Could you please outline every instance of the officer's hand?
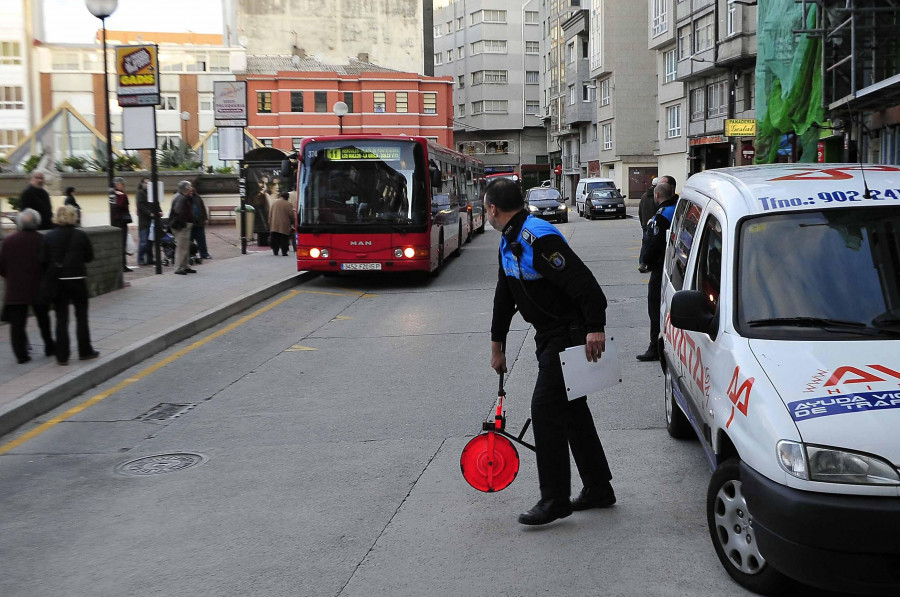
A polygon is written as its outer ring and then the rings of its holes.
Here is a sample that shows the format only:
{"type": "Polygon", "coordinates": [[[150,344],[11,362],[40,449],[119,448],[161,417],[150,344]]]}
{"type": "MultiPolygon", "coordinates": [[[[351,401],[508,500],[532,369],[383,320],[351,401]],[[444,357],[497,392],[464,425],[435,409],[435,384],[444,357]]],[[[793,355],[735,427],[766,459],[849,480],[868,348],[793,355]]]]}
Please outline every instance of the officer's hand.
{"type": "Polygon", "coordinates": [[[506,360],[505,353],[492,351],[491,360],[490,362],[491,368],[495,370],[498,374],[507,372],[506,360]]]}
{"type": "Polygon", "coordinates": [[[641,273],[646,273],[649,271],[649,267],[645,264],[641,263],[638,267],[638,271],[641,273]]]}
{"type": "Polygon", "coordinates": [[[586,340],[586,359],[591,362],[596,362],[601,358],[601,354],[605,351],[605,333],[601,332],[587,333],[586,340]]]}

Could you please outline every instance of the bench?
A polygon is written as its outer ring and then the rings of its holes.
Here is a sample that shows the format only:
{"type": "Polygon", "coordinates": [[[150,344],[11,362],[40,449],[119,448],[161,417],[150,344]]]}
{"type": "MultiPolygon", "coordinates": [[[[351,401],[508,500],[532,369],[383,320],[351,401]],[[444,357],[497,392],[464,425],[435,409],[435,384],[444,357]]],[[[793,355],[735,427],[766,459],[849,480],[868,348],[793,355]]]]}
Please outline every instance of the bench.
{"type": "Polygon", "coordinates": [[[209,224],[222,223],[230,223],[235,221],[234,211],[237,206],[231,205],[209,205],[207,209],[209,216],[209,224]]]}

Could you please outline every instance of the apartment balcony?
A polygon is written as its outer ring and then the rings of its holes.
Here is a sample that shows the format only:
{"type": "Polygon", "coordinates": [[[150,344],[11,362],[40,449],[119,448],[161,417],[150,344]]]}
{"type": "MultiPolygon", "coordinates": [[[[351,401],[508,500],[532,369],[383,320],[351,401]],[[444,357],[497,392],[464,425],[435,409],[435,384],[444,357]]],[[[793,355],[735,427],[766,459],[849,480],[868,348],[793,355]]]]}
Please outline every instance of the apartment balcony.
{"type": "Polygon", "coordinates": [[[581,164],[580,159],[580,155],[576,154],[570,155],[564,155],[562,159],[562,165],[565,170],[575,170],[579,169],[581,164]]]}
{"type": "Polygon", "coordinates": [[[580,101],[573,105],[569,105],[566,111],[565,124],[569,126],[575,126],[589,123],[596,120],[596,109],[595,102],[591,101],[580,101]]]}
{"type": "Polygon", "coordinates": [[[755,64],[757,55],[757,41],[755,33],[748,34],[740,34],[732,36],[720,41],[718,47],[718,57],[717,64],[721,66],[726,66],[732,68],[741,68],[755,64]]]}

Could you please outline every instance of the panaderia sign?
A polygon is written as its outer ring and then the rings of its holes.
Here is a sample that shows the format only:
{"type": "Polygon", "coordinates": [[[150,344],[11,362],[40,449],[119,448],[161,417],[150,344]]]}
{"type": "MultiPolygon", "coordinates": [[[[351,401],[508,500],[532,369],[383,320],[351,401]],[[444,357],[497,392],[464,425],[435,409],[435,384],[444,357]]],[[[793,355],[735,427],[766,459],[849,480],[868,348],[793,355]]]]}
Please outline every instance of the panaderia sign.
{"type": "Polygon", "coordinates": [[[137,106],[158,105],[160,101],[158,57],[158,50],[156,45],[129,45],[115,47],[116,56],[117,88],[118,101],[120,106],[137,106]]]}

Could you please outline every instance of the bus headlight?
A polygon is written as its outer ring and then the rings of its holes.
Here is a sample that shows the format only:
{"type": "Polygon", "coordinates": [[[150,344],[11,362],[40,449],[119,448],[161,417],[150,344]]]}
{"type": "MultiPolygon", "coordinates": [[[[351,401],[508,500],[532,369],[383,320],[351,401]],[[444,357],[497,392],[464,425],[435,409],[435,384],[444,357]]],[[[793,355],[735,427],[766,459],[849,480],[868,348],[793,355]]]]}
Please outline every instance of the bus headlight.
{"type": "Polygon", "coordinates": [[[404,256],[407,258],[411,259],[415,256],[416,252],[414,248],[412,247],[407,247],[403,252],[404,256]]]}
{"type": "Polygon", "coordinates": [[[395,248],[394,251],[394,257],[400,259],[403,255],[403,249],[399,248],[395,248]]]}

